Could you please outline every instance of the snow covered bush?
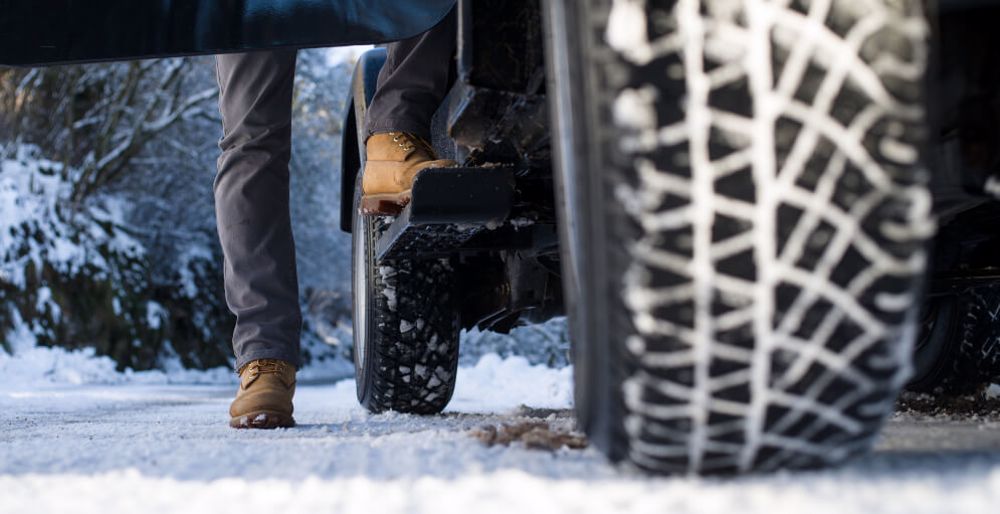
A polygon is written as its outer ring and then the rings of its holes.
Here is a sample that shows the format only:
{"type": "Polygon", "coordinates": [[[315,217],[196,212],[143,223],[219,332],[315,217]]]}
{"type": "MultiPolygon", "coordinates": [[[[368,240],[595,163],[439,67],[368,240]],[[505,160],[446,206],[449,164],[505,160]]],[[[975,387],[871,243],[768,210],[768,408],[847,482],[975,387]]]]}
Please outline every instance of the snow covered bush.
{"type": "Polygon", "coordinates": [[[541,324],[530,324],[514,328],[510,334],[501,334],[487,331],[471,330],[463,333],[461,341],[460,364],[464,366],[472,366],[485,355],[496,354],[504,358],[512,356],[523,356],[530,364],[558,368],[570,365],[570,344],[569,330],[566,318],[560,317],[541,324]]]}
{"type": "MultiPolygon", "coordinates": [[[[128,231],[124,222],[124,205],[113,197],[97,198],[78,208],[69,200],[74,187],[64,179],[63,165],[43,159],[35,147],[21,146],[13,157],[0,161],[0,333],[5,351],[17,351],[7,339],[16,332],[22,345],[27,333],[36,345],[73,348],[92,347],[100,354],[112,357],[122,368],[151,369],[163,355],[177,355],[191,365],[200,366],[225,364],[225,347],[212,348],[214,338],[204,319],[188,320],[184,314],[203,314],[195,285],[188,291],[169,291],[150,282],[148,252],[128,231]]],[[[189,260],[185,267],[191,281],[206,280],[205,258],[189,260]]]]}

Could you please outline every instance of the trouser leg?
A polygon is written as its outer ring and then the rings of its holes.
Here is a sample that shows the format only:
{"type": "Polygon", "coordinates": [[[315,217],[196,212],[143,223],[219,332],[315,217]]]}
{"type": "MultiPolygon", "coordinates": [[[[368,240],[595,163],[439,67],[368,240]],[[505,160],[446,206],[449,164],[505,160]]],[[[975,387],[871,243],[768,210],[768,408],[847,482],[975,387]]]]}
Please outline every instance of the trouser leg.
{"type": "Polygon", "coordinates": [[[289,206],[289,163],[291,152],[291,108],[296,54],[293,49],[217,56],[217,68],[224,133],[219,145],[221,150],[214,189],[219,237],[224,255],[225,292],[228,305],[237,318],[233,341],[238,369],[248,362],[259,359],[278,359],[300,366],[299,344],[302,320],[299,304],[295,253],[289,206]]]}
{"type": "Polygon", "coordinates": [[[377,89],[367,114],[366,135],[391,131],[408,132],[430,141],[431,119],[447,94],[451,85],[456,51],[457,27],[457,17],[454,9],[440,24],[424,34],[389,45],[387,60],[379,75],[377,89]]]}

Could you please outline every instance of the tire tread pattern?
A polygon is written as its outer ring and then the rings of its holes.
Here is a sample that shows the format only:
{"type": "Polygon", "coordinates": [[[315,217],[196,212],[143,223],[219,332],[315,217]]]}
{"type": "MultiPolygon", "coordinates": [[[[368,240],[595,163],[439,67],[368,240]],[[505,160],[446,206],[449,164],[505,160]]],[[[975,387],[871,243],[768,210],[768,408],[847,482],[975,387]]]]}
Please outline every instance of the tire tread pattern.
{"type": "MultiPolygon", "coordinates": [[[[371,341],[355,343],[368,345],[369,351],[363,370],[358,372],[358,381],[365,381],[365,397],[361,398],[363,405],[372,412],[392,411],[415,414],[436,414],[443,410],[453,395],[457,372],[459,348],[459,319],[457,307],[455,273],[448,259],[427,259],[423,260],[401,260],[379,263],[374,267],[370,308],[373,312],[372,326],[368,328],[371,341]]],[[[383,232],[387,225],[387,219],[377,218],[373,220],[373,236],[383,232]]]]}
{"type": "Polygon", "coordinates": [[[621,350],[618,388],[625,412],[619,432],[623,442],[622,457],[645,470],[673,473],[724,473],[817,467],[839,463],[870,448],[907,377],[928,238],[933,234],[927,178],[920,156],[924,131],[921,84],[926,65],[928,28],[918,0],[714,0],[588,0],[592,81],[604,121],[597,140],[607,158],[605,214],[610,220],[605,238],[614,289],[623,299],[611,313],[611,332],[621,350]]]}

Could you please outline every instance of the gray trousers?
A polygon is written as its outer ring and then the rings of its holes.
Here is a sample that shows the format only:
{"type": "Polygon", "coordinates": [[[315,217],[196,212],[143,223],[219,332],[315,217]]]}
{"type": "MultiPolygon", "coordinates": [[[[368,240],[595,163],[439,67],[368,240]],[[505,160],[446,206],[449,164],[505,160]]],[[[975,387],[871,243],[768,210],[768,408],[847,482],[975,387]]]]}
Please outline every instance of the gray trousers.
{"type": "MultiPolygon", "coordinates": [[[[278,359],[300,366],[300,339],[302,322],[289,203],[289,164],[291,153],[291,113],[296,55],[295,50],[279,50],[217,56],[216,70],[220,91],[219,105],[223,121],[223,136],[219,143],[221,151],[214,188],[219,237],[223,251],[226,301],[237,319],[233,337],[237,369],[256,359],[278,359]]],[[[456,40],[454,12],[436,28],[420,36],[389,45],[387,62],[380,74],[378,89],[367,114],[366,133],[397,131],[411,132],[429,139],[431,118],[450,88],[456,40]]]]}
{"type": "Polygon", "coordinates": [[[386,62],[379,74],[377,89],[367,113],[365,129],[367,136],[377,133],[397,131],[410,133],[431,141],[431,119],[447,94],[454,79],[454,60],[457,42],[457,17],[454,10],[436,27],[419,36],[388,45],[386,62]]]}
{"type": "Polygon", "coordinates": [[[268,357],[300,365],[299,344],[302,323],[289,204],[289,162],[291,154],[291,110],[296,54],[294,49],[219,56],[216,61],[224,132],[219,144],[221,151],[214,188],[218,231],[224,255],[224,278],[227,303],[237,319],[233,337],[237,369],[251,361],[268,357]]]}

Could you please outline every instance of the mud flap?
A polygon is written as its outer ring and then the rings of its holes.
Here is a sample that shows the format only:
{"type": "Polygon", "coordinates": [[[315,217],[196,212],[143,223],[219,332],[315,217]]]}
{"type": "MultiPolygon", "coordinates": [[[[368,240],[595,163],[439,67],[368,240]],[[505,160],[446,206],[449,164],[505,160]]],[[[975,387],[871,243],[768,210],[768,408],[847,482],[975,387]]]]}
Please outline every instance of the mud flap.
{"type": "Polygon", "coordinates": [[[512,208],[514,193],[513,171],[508,168],[443,168],[423,170],[414,182],[411,202],[393,222],[376,243],[376,255],[380,261],[401,258],[427,257],[450,254],[483,230],[498,227],[508,216],[512,208]]]}

